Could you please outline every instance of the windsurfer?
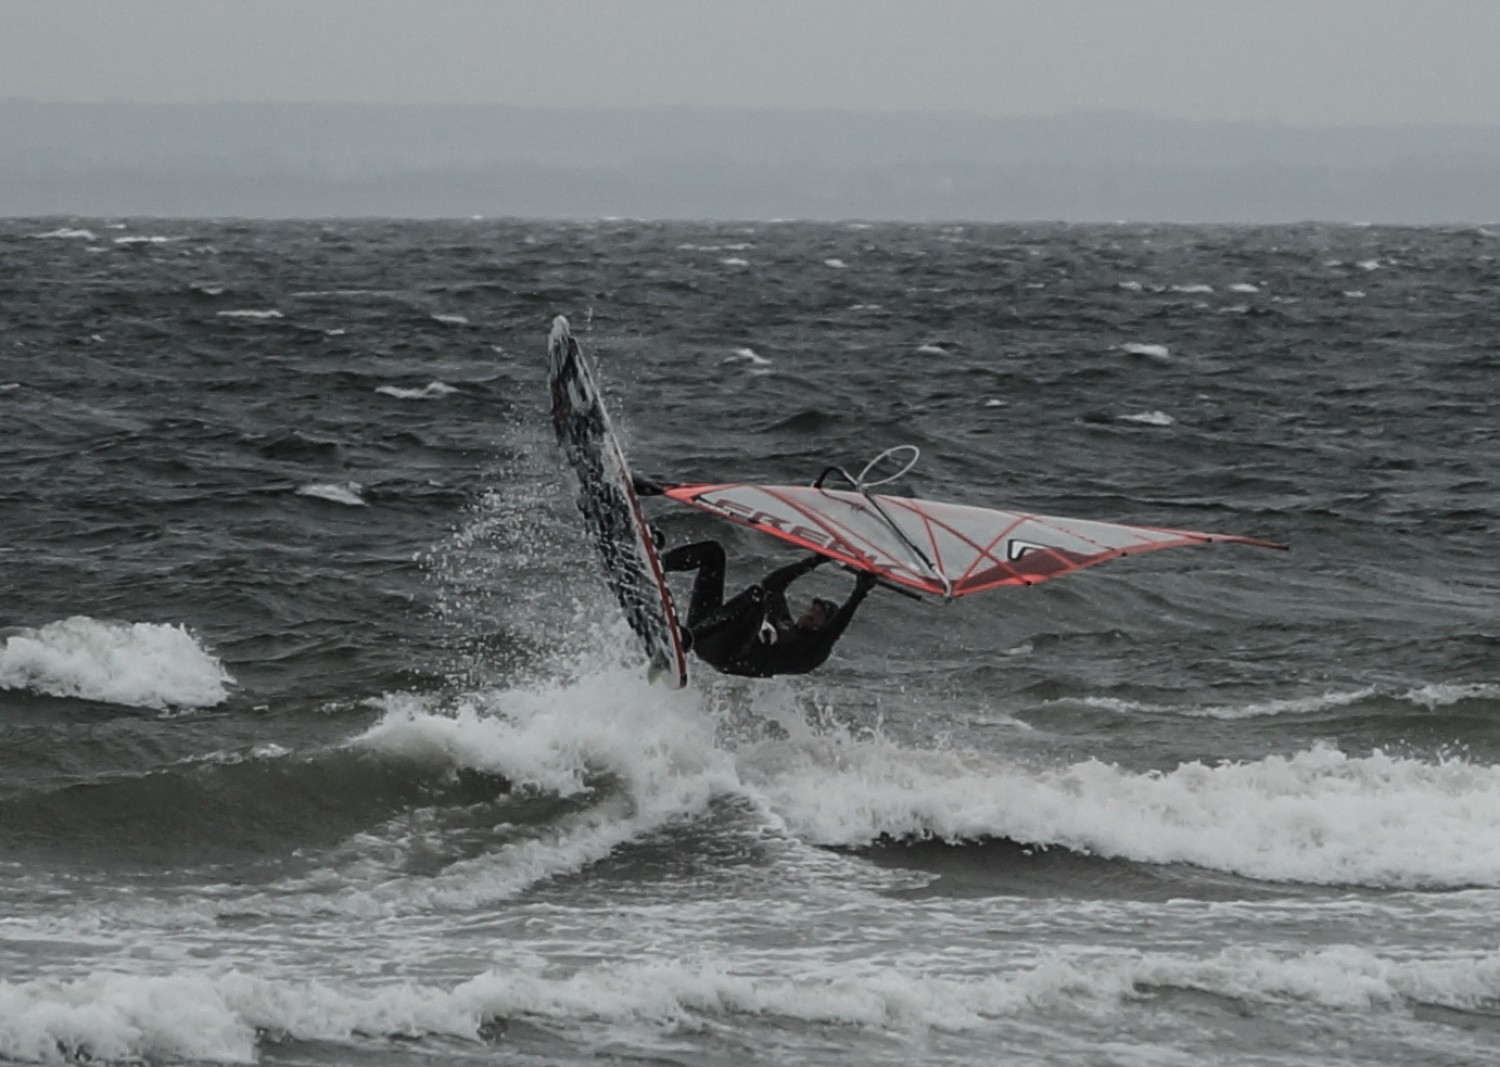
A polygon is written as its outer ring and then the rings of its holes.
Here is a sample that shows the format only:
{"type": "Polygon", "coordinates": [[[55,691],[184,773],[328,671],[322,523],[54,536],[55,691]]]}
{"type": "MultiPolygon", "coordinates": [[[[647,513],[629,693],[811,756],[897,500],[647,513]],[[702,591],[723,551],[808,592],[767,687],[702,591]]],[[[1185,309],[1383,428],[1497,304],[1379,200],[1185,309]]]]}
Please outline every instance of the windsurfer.
{"type": "Polygon", "coordinates": [[[706,540],[674,548],[662,555],[663,569],[669,572],[697,570],[685,627],[691,638],[691,649],[706,663],[724,673],[752,677],[808,673],[823,665],[877,579],[872,573],[860,572],[852,593],[842,606],[817,596],[800,616],[793,619],[785,595],[789,584],[829,560],[817,554],[774,571],[725,602],[724,595],[726,552],[718,541],[706,540]]]}

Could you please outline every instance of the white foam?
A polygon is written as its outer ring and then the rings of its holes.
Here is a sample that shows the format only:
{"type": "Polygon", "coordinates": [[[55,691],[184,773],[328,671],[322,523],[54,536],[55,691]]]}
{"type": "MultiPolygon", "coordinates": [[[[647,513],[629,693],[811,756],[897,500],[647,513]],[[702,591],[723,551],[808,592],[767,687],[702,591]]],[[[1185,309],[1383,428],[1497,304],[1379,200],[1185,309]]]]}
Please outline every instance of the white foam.
{"type": "Polygon", "coordinates": [[[1366,297],[1366,292],[1359,290],[1345,290],[1342,295],[1347,298],[1354,299],[1362,299],[1366,297]]]}
{"type": "Polygon", "coordinates": [[[434,314],[431,316],[434,321],[450,325],[458,325],[465,326],[471,324],[466,316],[459,314],[434,314]]]}
{"type": "Polygon", "coordinates": [[[1148,412],[1118,416],[1119,421],[1161,427],[1173,426],[1176,420],[1171,416],[1159,410],[1154,410],[1148,412]]]}
{"type": "Polygon", "coordinates": [[[1118,283],[1118,287],[1125,290],[1135,292],[1141,292],[1144,288],[1141,282],[1133,280],[1128,280],[1118,283]]]}
{"type": "Polygon", "coordinates": [[[33,237],[39,239],[69,239],[96,240],[96,235],[91,231],[86,229],[62,227],[55,230],[31,235],[33,237]]]}
{"type": "Polygon", "coordinates": [[[1187,763],[1169,771],[1136,772],[1094,760],[1056,768],[1006,766],[978,753],[902,750],[880,740],[837,744],[791,755],[792,762],[742,768],[793,832],[814,843],[858,847],[882,837],[1005,838],[1152,863],[1187,863],[1265,880],[1392,887],[1500,886],[1500,842],[1492,828],[1500,822],[1500,768],[1452,759],[1435,762],[1386,755],[1350,756],[1330,746],[1244,763],[1187,763]]]}
{"type": "Polygon", "coordinates": [[[363,486],[353,481],[341,483],[316,483],[299,486],[295,491],[297,495],[310,497],[348,506],[368,506],[361,494],[363,486]]]}
{"type": "Polygon", "coordinates": [[[161,244],[182,240],[183,237],[155,235],[132,235],[113,238],[113,243],[117,245],[128,245],[161,244]]]}
{"type": "Polygon", "coordinates": [[[749,347],[739,347],[732,350],[732,354],[723,361],[727,362],[744,361],[759,366],[768,366],[772,364],[772,360],[759,354],[749,347]]]}
{"type": "Polygon", "coordinates": [[[1355,262],[1355,266],[1364,271],[1373,271],[1381,268],[1381,262],[1377,259],[1367,259],[1355,262]]]}
{"type": "MultiPolygon", "coordinates": [[[[608,856],[613,850],[672,821],[701,813],[714,796],[739,791],[731,756],[714,746],[714,725],[694,690],[670,691],[648,684],[637,669],[621,667],[583,672],[577,680],[475,694],[445,714],[429,700],[405,695],[381,699],[382,719],[348,744],[386,759],[411,761],[438,770],[465,769],[503,777],[515,792],[594,797],[592,804],[471,859],[449,864],[439,875],[418,881],[391,877],[389,866],[372,866],[372,856],[397,856],[410,830],[404,817],[393,836],[355,850],[355,862],[343,873],[337,895],[287,896],[285,884],[271,897],[248,905],[267,912],[332,910],[357,915],[386,915],[442,908],[470,909],[513,898],[539,882],[579,870],[608,856]]],[[[327,872],[316,875],[317,887],[327,887],[327,872]]]]}
{"type": "Polygon", "coordinates": [[[739,257],[728,257],[721,261],[724,265],[734,267],[749,267],[749,261],[739,257]]]}
{"type": "Polygon", "coordinates": [[[434,381],[419,389],[398,387],[389,385],[380,386],[376,388],[375,392],[399,399],[410,400],[418,400],[437,399],[456,393],[456,388],[440,381],[434,381]]]}
{"type": "Polygon", "coordinates": [[[1406,692],[1401,696],[1405,701],[1429,710],[1433,710],[1469,700],[1500,700],[1500,683],[1465,683],[1461,684],[1435,684],[1419,687],[1406,692]]]}
{"type": "Polygon", "coordinates": [[[1234,283],[1227,287],[1229,291],[1237,293],[1260,293],[1260,287],[1250,283],[1234,283]]]}
{"type": "Polygon", "coordinates": [[[159,709],[207,707],[222,703],[235,679],[184,627],[167,624],[109,622],[77,616],[11,635],[0,648],[0,688],[26,689],[46,695],[82,698],[121,705],[159,709]]]}
{"type": "Polygon", "coordinates": [[[5,392],[20,389],[20,383],[14,382],[8,383],[0,383],[0,392],[5,392]]]}
{"type": "Polygon", "coordinates": [[[989,408],[997,408],[1010,406],[1008,402],[1004,400],[995,398],[989,398],[984,401],[984,407],[989,408]]]}
{"type": "Polygon", "coordinates": [[[258,1028],[305,1040],[351,1040],[366,1034],[417,1036],[434,1033],[476,1039],[480,1020],[465,1006],[464,999],[405,983],[351,989],[348,982],[276,982],[234,971],[160,976],[101,972],[71,981],[0,982],[0,1058],[25,1062],[182,1062],[255,1063],[258,1028]]]}
{"type": "Polygon", "coordinates": [[[224,310],[216,312],[219,317],[255,320],[265,320],[280,319],[284,317],[281,311],[274,309],[238,309],[234,310],[224,310]]]}
{"type": "Polygon", "coordinates": [[[207,283],[193,283],[188,287],[192,290],[208,296],[217,296],[221,295],[226,291],[223,286],[207,283]]]}
{"type": "Polygon", "coordinates": [[[1171,291],[1184,294],[1202,294],[1214,292],[1213,286],[1205,284],[1191,284],[1187,285],[1171,285],[1171,291]]]}
{"type": "Polygon", "coordinates": [[[1167,345],[1139,343],[1124,343],[1119,346],[1120,350],[1130,355],[1134,355],[1161,361],[1166,361],[1170,359],[1170,351],[1167,345]]]}
{"type": "Polygon", "coordinates": [[[1042,1017],[1055,1026],[1060,1012],[1108,1013],[1137,1002],[1145,990],[1189,990],[1251,1004],[1273,1006],[1292,1001],[1340,1011],[1385,1011],[1404,1004],[1487,1011],[1500,995],[1500,958],[1480,952],[1435,959],[1385,956],[1351,944],[1304,951],[1230,947],[1211,953],[1079,949],[1017,955],[1013,965],[972,975],[948,976],[877,960],[821,959],[797,955],[792,973],[770,973],[729,960],[617,959],[556,969],[501,945],[496,966],[454,986],[359,977],[276,980],[241,971],[182,970],[165,976],[102,972],[66,980],[0,981],[0,1058],[23,1062],[256,1062],[258,1031],[306,1042],[362,1043],[374,1038],[446,1038],[477,1042],[490,1020],[530,1019],[568,1028],[587,1023],[612,1027],[616,1040],[640,1040],[642,1030],[670,1034],[699,1031],[740,1017],[896,1034],[993,1031],[999,1018],[1042,1017]]]}
{"type": "Polygon", "coordinates": [[[847,267],[846,262],[838,258],[828,258],[823,261],[825,266],[836,269],[843,269],[847,267]]]}

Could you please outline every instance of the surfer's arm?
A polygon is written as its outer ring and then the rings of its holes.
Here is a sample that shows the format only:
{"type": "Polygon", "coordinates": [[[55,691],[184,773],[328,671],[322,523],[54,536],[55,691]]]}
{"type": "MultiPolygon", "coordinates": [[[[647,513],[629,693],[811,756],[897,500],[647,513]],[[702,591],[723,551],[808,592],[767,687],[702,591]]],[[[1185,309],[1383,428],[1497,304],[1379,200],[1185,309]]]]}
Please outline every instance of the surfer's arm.
{"type": "Polygon", "coordinates": [[[875,574],[863,571],[857,576],[854,588],[849,597],[824,628],[821,635],[827,639],[830,646],[840,638],[857,610],[872,588],[876,585],[878,580],[875,574]]]}
{"type": "Polygon", "coordinates": [[[808,635],[786,651],[776,673],[806,673],[822,665],[828,658],[862,602],[876,583],[876,576],[866,572],[860,574],[850,596],[823,628],[814,635],[808,635]]]}
{"type": "Polygon", "coordinates": [[[807,558],[780,568],[764,578],[760,584],[770,593],[780,594],[785,592],[788,585],[820,565],[829,561],[829,557],[814,553],[807,558]]]}

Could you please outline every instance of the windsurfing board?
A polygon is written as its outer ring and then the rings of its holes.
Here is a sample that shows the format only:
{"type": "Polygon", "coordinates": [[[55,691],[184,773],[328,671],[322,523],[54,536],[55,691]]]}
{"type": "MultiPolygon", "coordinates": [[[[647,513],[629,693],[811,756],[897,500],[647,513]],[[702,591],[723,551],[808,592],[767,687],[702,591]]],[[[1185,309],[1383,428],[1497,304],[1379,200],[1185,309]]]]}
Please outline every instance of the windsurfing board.
{"type": "Polygon", "coordinates": [[[658,555],[633,486],[631,474],[587,362],[564,316],[554,318],[548,341],[550,387],[554,425],[560,447],[578,479],[577,505],[603,564],[606,581],[619,602],[629,625],[642,641],[650,664],[649,675],[653,680],[663,678],[679,689],[687,684],[686,659],[674,607],[658,555]]]}

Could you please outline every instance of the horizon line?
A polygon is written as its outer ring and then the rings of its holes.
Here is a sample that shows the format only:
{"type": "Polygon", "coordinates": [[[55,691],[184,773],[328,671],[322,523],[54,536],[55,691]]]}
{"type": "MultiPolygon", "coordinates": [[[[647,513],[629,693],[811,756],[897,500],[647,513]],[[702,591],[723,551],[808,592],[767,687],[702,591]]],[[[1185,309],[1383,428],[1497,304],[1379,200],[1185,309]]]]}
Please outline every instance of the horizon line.
{"type": "Polygon", "coordinates": [[[988,122],[1037,122],[1106,117],[1198,126],[1278,127],[1305,130],[1401,130],[1438,128],[1483,131],[1500,131],[1500,121],[1486,123],[1453,119],[1330,122],[1268,117],[1196,117],[1125,108],[1069,108],[1055,111],[996,114],[965,110],[897,109],[864,110],[834,107],[797,107],[741,104],[717,105],[678,103],[609,104],[605,103],[562,105],[526,103],[367,100],[361,101],[302,98],[219,98],[204,100],[134,99],[120,100],[39,98],[28,96],[0,96],[0,107],[10,106],[142,108],[278,107],[423,111],[500,111],[546,113],[675,113],[888,118],[952,118],[988,122]]]}

